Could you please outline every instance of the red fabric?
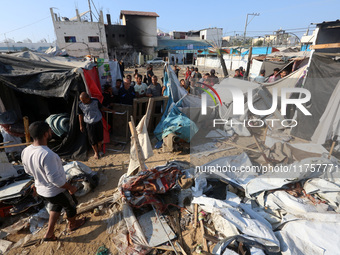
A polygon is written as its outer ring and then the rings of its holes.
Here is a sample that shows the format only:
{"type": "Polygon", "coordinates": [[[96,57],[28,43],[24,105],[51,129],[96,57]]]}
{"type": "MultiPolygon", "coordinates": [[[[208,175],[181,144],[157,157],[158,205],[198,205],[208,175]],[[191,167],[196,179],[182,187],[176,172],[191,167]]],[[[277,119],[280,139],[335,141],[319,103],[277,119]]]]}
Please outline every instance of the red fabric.
{"type": "Polygon", "coordinates": [[[278,52],[281,51],[276,48],[272,47],[272,52],[278,52]]]}
{"type": "MultiPolygon", "coordinates": [[[[91,96],[92,97],[97,98],[102,104],[103,98],[102,91],[98,74],[97,68],[96,67],[92,68],[94,69],[88,70],[83,69],[84,75],[87,85],[88,90],[91,96]]],[[[110,143],[110,135],[108,130],[110,127],[109,125],[107,129],[107,123],[104,117],[102,117],[103,129],[103,151],[105,154],[105,143],[110,143]]]]}
{"type": "Polygon", "coordinates": [[[97,98],[102,104],[103,98],[102,91],[98,74],[97,68],[95,67],[90,70],[87,70],[83,69],[84,75],[88,88],[89,93],[91,96],[92,97],[97,98]]]}

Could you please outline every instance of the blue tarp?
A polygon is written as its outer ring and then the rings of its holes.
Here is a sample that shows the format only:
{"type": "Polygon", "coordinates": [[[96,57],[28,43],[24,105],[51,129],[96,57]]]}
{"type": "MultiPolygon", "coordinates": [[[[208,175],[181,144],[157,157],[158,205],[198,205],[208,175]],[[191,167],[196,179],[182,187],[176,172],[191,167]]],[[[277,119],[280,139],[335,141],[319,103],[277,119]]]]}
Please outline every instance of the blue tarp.
{"type": "MultiPolygon", "coordinates": [[[[272,53],[272,47],[253,47],[252,51],[252,55],[266,55],[272,53]]],[[[249,50],[246,51],[240,54],[243,55],[241,56],[247,55],[249,54],[249,50]]]]}
{"type": "Polygon", "coordinates": [[[166,87],[164,94],[165,96],[169,96],[169,100],[161,120],[157,126],[154,131],[155,136],[159,141],[171,133],[175,133],[179,137],[185,141],[190,142],[191,138],[197,133],[198,129],[195,123],[190,120],[187,116],[180,111],[176,105],[180,106],[181,101],[178,91],[178,85],[174,82],[175,76],[177,80],[177,78],[172,69],[168,68],[164,76],[164,83],[166,87]],[[168,72],[172,72],[169,74],[168,72]]]}
{"type": "Polygon", "coordinates": [[[302,45],[301,47],[301,51],[312,51],[310,49],[310,45],[302,45]]]}
{"type": "Polygon", "coordinates": [[[176,134],[179,137],[187,142],[191,142],[190,141],[193,136],[193,135],[197,133],[198,129],[195,123],[191,121],[188,117],[179,110],[176,105],[173,105],[173,106],[170,111],[167,115],[164,120],[159,123],[154,132],[154,133],[158,139],[162,139],[172,133],[176,134]]]}

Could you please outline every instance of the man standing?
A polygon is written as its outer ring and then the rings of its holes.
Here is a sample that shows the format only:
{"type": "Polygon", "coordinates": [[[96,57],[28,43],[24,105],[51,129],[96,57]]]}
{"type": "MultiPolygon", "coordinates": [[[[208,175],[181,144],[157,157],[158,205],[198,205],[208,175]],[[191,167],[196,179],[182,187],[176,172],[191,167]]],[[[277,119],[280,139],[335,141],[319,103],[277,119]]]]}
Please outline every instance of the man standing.
{"type": "Polygon", "coordinates": [[[263,68],[260,72],[260,75],[255,78],[254,81],[258,83],[264,83],[265,81],[265,71],[263,68]]]}
{"type": "Polygon", "coordinates": [[[119,93],[120,103],[123,104],[131,105],[133,104],[133,100],[136,96],[135,92],[134,87],[132,87],[130,82],[128,80],[126,81],[125,81],[122,88],[120,88],[119,93]]]}
{"type": "Polygon", "coordinates": [[[149,67],[148,65],[147,72],[147,85],[150,85],[152,82],[152,77],[154,76],[153,69],[152,65],[150,65],[149,67]]]}
{"type": "Polygon", "coordinates": [[[85,223],[86,218],[76,220],[76,203],[74,200],[72,195],[77,191],[77,188],[66,181],[66,176],[60,159],[58,155],[50,150],[47,146],[47,142],[51,139],[52,133],[48,124],[42,121],[38,121],[31,124],[29,128],[30,135],[33,139],[33,144],[25,148],[22,153],[22,160],[25,172],[34,177],[36,191],[43,199],[49,212],[49,217],[48,228],[43,240],[46,241],[56,241],[57,239],[54,233],[54,228],[63,207],[65,209],[69,225],[69,230],[73,231],[77,229],[85,223]]]}
{"type": "Polygon", "coordinates": [[[90,96],[85,92],[80,93],[80,100],[78,112],[79,116],[80,130],[82,132],[86,131],[85,130],[84,122],[85,123],[89,141],[94,151],[94,158],[99,160],[99,157],[104,155],[102,151],[103,131],[102,119],[102,115],[101,110],[106,111],[111,111],[114,115],[115,111],[103,106],[98,100],[94,98],[90,98],[90,96]]]}
{"type": "Polygon", "coordinates": [[[158,79],[157,76],[154,75],[152,78],[152,83],[148,88],[146,92],[146,96],[149,97],[155,97],[162,96],[162,86],[158,83],[158,79]]]}

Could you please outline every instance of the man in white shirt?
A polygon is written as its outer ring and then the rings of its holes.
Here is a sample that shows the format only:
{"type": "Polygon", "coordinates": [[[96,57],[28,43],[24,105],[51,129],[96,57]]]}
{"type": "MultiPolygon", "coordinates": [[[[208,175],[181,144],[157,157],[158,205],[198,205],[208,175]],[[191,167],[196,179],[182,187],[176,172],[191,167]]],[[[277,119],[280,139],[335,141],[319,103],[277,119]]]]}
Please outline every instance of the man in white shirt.
{"type": "Polygon", "coordinates": [[[142,77],[143,76],[139,75],[137,77],[137,83],[134,87],[135,93],[136,91],[136,95],[139,99],[139,97],[144,97],[146,96],[146,92],[148,87],[145,83],[142,83],[142,77]]]}
{"type": "Polygon", "coordinates": [[[62,208],[65,209],[69,223],[69,230],[73,231],[77,229],[85,223],[86,218],[76,220],[76,203],[72,195],[77,191],[77,188],[67,182],[65,173],[59,156],[47,147],[47,142],[52,136],[51,130],[48,124],[42,121],[38,121],[31,124],[29,128],[30,135],[33,139],[33,144],[24,149],[21,156],[25,172],[34,177],[36,191],[43,199],[50,214],[48,228],[43,240],[46,241],[56,241],[57,239],[54,233],[54,227],[60,215],[62,208]]]}

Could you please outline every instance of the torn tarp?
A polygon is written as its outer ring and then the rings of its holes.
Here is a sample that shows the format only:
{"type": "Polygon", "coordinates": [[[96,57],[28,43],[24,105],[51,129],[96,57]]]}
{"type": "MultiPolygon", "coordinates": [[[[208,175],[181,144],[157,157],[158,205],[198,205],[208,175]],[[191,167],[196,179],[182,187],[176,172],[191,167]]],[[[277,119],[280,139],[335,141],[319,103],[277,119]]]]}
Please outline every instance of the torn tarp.
{"type": "Polygon", "coordinates": [[[176,134],[178,137],[186,141],[186,142],[190,142],[191,138],[197,133],[198,129],[195,123],[191,121],[188,117],[179,110],[177,106],[173,105],[172,108],[169,113],[164,120],[159,123],[154,132],[158,140],[162,140],[165,137],[172,133],[176,134]]]}
{"type": "Polygon", "coordinates": [[[200,196],[202,197],[195,197],[192,202],[193,203],[200,204],[204,210],[210,213],[217,213],[236,227],[240,231],[240,235],[247,240],[252,241],[258,243],[262,245],[270,252],[277,252],[280,250],[280,246],[279,242],[275,236],[270,224],[261,216],[254,212],[252,212],[253,216],[245,211],[246,206],[242,209],[241,207],[233,207],[222,201],[216,199],[200,196]]]}

